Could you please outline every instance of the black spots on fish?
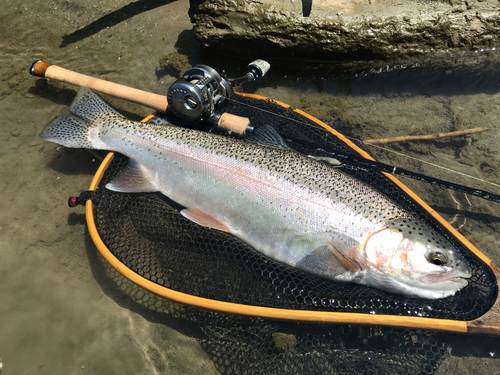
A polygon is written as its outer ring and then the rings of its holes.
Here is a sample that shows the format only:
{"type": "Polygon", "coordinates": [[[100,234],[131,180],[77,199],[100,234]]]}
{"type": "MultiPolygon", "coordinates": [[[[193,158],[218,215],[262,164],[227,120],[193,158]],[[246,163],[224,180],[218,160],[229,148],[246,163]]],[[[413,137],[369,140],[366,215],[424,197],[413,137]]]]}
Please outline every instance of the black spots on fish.
{"type": "Polygon", "coordinates": [[[66,147],[77,148],[93,148],[92,144],[89,138],[89,130],[92,124],[84,119],[70,114],[67,114],[54,121],[45,128],[40,135],[42,139],[60,144],[66,147]]]}
{"type": "Polygon", "coordinates": [[[406,237],[427,245],[437,250],[448,251],[453,248],[452,244],[445,238],[423,222],[417,219],[397,219],[388,222],[388,227],[395,229],[406,237]]]}
{"type": "Polygon", "coordinates": [[[401,224],[399,224],[399,230],[400,232],[404,230],[405,231],[409,234],[418,233],[419,235],[423,235],[422,228],[422,226],[414,222],[411,222],[407,220],[403,219],[401,224]]]}

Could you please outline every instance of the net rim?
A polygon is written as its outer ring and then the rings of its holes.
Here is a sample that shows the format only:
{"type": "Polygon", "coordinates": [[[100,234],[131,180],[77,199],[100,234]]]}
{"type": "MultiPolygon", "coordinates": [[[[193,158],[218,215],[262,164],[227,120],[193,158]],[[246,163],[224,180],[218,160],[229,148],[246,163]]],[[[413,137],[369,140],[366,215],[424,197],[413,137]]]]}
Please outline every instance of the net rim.
{"type": "MultiPolygon", "coordinates": [[[[420,317],[343,312],[296,310],[247,305],[204,298],[176,291],[157,284],[139,275],[127,267],[114,256],[101,239],[96,226],[94,216],[94,203],[89,199],[86,203],[86,216],[89,232],[94,243],[101,255],[119,272],[125,277],[139,286],[157,295],[182,304],[213,311],[229,314],[278,320],[315,323],[328,323],[364,325],[375,325],[399,327],[427,329],[463,333],[489,334],[500,335],[500,299],[497,297],[493,305],[487,313],[475,320],[465,321],[420,317]]],[[[430,215],[443,226],[460,242],[491,269],[500,285],[500,268],[474,246],[419,197],[391,174],[382,172],[386,176],[403,190],[430,215]]],[[[322,127],[359,154],[371,160],[375,160],[368,154],[327,124],[299,109],[293,109],[295,113],[322,127]]],[[[88,189],[94,192],[99,184],[106,170],[114,158],[115,152],[109,152],[97,171],[88,189]]],[[[262,100],[269,100],[269,98],[255,94],[237,93],[237,95],[262,100]]],[[[291,108],[288,104],[273,100],[277,104],[286,108],[291,108]]],[[[142,122],[147,122],[156,115],[152,114],[143,119],[142,122]]]]}

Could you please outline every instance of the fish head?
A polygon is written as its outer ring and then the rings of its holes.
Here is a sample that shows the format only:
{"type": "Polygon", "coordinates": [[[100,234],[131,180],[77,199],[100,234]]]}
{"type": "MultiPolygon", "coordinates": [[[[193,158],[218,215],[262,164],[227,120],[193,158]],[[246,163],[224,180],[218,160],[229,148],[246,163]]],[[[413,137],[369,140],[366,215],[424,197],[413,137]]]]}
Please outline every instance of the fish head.
{"type": "Polygon", "coordinates": [[[453,295],[468,284],[467,279],[471,277],[471,269],[463,257],[449,241],[420,221],[412,219],[399,219],[391,221],[382,229],[368,236],[364,249],[368,276],[371,280],[370,284],[402,294],[411,295],[431,299],[443,298],[453,295]]]}

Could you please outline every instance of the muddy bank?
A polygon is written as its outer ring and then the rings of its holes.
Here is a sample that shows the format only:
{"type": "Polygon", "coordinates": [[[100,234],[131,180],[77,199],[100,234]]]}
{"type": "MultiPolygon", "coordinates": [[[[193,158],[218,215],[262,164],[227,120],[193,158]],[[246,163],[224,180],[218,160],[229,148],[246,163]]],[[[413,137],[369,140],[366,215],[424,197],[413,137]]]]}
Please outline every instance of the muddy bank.
{"type": "Polygon", "coordinates": [[[292,0],[286,1],[258,0],[249,2],[242,0],[191,0],[190,15],[195,27],[195,34],[200,43],[227,54],[250,58],[262,57],[273,58],[289,58],[326,61],[390,59],[396,60],[421,56],[435,56],[457,50],[489,49],[499,46],[500,30],[499,16],[500,8],[498,2],[493,0],[481,1],[436,1],[350,0],[341,1],[325,0],[320,1],[292,0]]]}

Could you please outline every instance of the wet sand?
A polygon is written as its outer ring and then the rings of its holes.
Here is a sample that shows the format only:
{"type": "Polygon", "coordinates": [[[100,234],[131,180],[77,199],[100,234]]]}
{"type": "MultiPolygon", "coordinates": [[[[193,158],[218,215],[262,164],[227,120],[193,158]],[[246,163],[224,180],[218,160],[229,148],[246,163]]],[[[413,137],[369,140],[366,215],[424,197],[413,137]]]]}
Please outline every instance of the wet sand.
{"type": "MultiPolygon", "coordinates": [[[[42,59],[79,72],[153,92],[164,93],[175,78],[162,72],[159,60],[166,55],[181,51],[191,63],[199,62],[198,45],[192,38],[192,26],[187,15],[188,1],[140,2],[114,1],[110,4],[90,1],[19,2],[6,0],[0,12],[0,111],[2,118],[0,129],[0,189],[2,196],[0,203],[0,358],[3,365],[2,374],[66,374],[83,373],[106,374],[209,374],[218,373],[211,360],[198,344],[199,332],[196,327],[176,318],[178,314],[160,314],[159,310],[180,311],[167,303],[156,309],[150,303],[136,303],[140,292],[105,269],[87,233],[83,207],[68,209],[67,198],[87,189],[100,161],[84,150],[65,149],[41,140],[38,135],[47,123],[66,112],[76,92],[76,87],[30,76],[27,71],[33,60],[42,59]],[[150,4],[149,10],[140,7],[150,4]]],[[[363,94],[363,86],[350,93],[335,85],[319,87],[315,83],[286,84],[287,78],[277,74],[274,81],[266,81],[255,92],[289,103],[325,120],[340,116],[352,128],[343,130],[363,139],[383,135],[431,133],[483,126],[491,128],[486,136],[473,136],[470,141],[450,141],[397,145],[396,150],[498,183],[500,96],[497,92],[456,96],[431,94],[363,94]]],[[[500,263],[500,220],[498,205],[409,181],[410,186],[451,222],[484,253],[500,263]]],[[[483,368],[491,373],[500,373],[500,364],[497,359],[451,357],[446,373],[465,374],[471,369],[483,368]]],[[[137,120],[150,113],[149,109],[113,98],[105,97],[115,106],[137,120]]],[[[374,151],[379,159],[433,175],[428,166],[374,151]]],[[[456,174],[438,171],[435,176],[457,181],[456,174]]]]}
{"type": "MultiPolygon", "coordinates": [[[[34,60],[41,59],[90,75],[159,93],[165,92],[172,80],[160,81],[155,74],[160,56],[175,51],[175,45],[183,31],[191,31],[187,1],[165,2],[163,6],[133,16],[140,8],[116,15],[128,17],[107,30],[100,23],[95,26],[96,33],[62,47],[64,37],[128,5],[130,1],[115,1],[108,3],[89,1],[69,2],[5,1],[0,12],[0,27],[1,31],[0,110],[2,114],[0,158],[1,177],[0,224],[1,261],[0,266],[0,357],[3,364],[2,374],[150,374],[161,373],[184,374],[206,374],[217,373],[212,362],[198,345],[194,333],[146,308],[140,309],[117,286],[96,274],[100,261],[87,234],[83,206],[70,210],[66,203],[69,196],[87,189],[100,161],[84,150],[66,150],[42,140],[37,136],[47,123],[66,112],[76,92],[75,87],[30,76],[27,69],[34,60]]],[[[151,110],[110,98],[113,105],[141,118],[151,110]]]]}

